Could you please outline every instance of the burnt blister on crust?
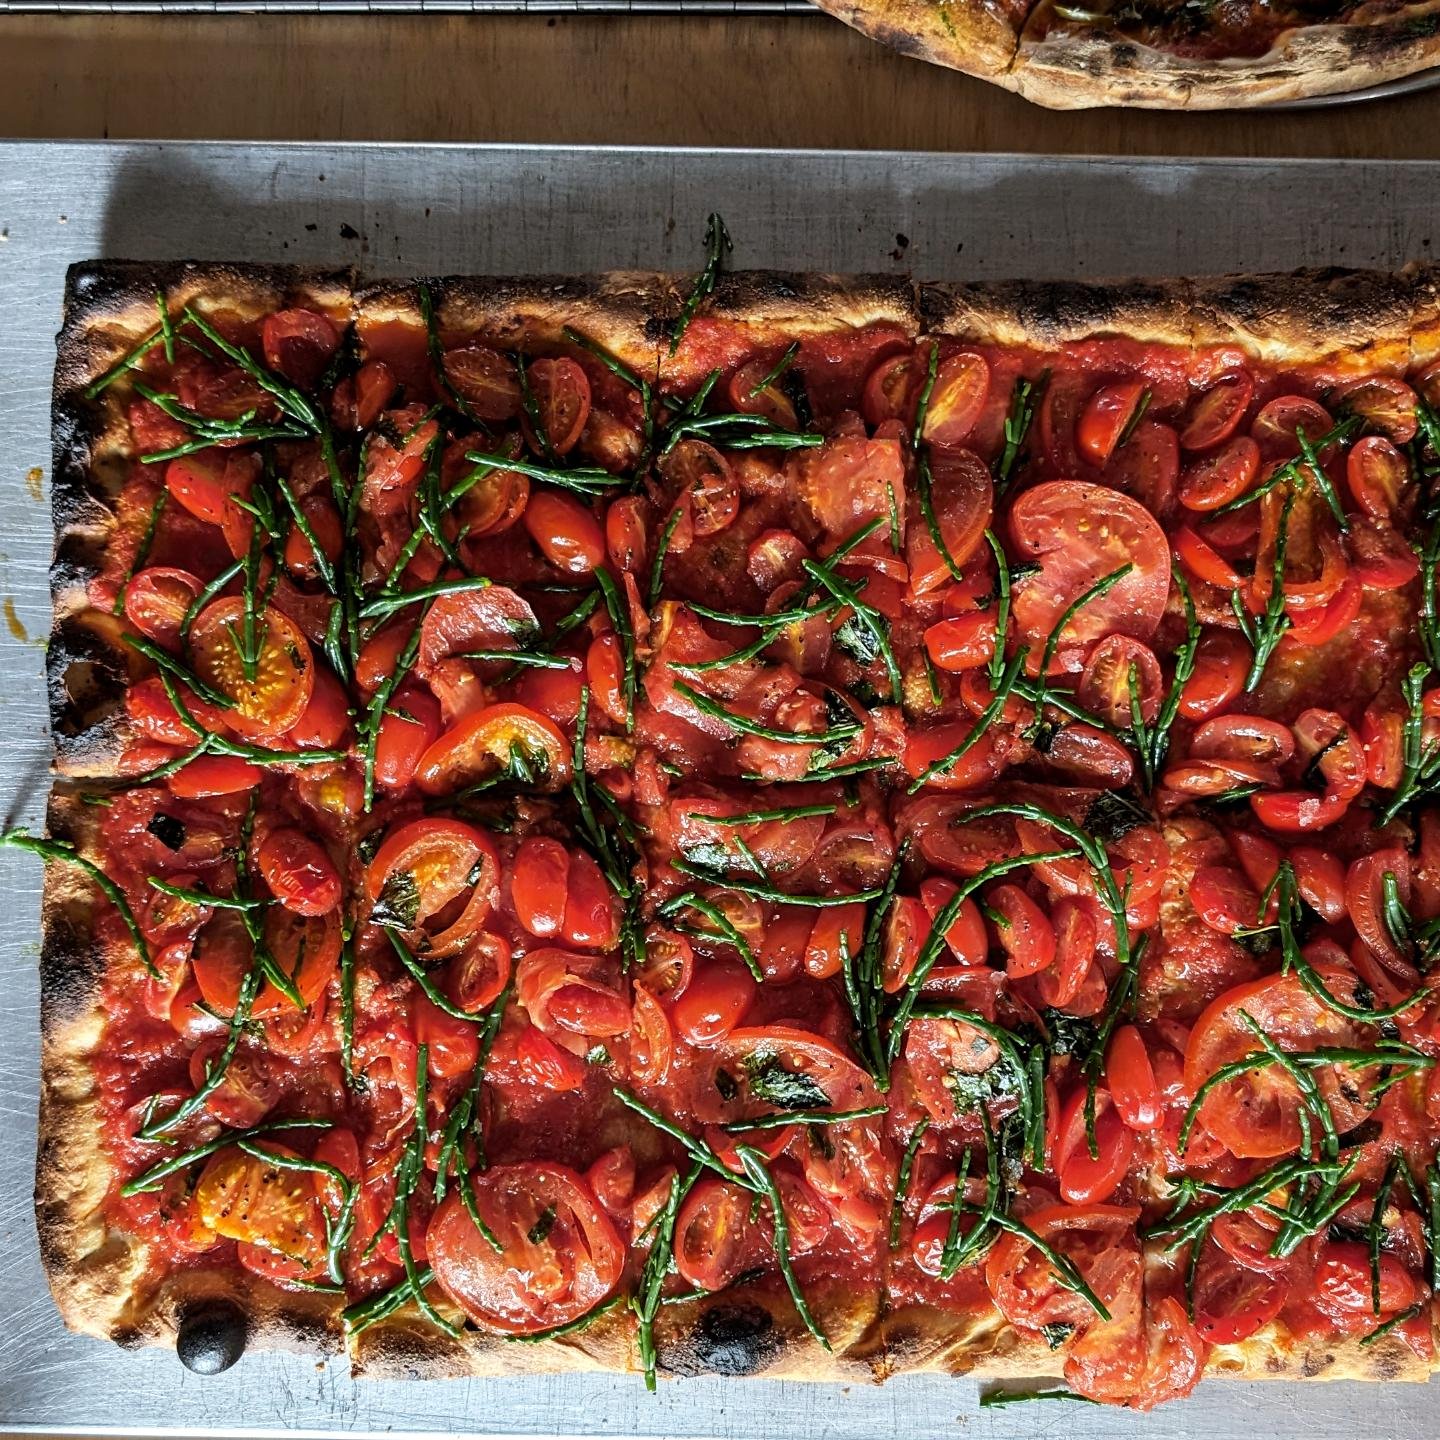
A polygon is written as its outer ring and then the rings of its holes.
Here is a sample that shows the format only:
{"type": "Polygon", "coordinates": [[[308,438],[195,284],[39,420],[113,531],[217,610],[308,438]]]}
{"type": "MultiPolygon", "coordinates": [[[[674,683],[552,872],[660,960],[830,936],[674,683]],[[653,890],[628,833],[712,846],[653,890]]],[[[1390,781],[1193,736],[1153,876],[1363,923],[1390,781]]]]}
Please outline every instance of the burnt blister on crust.
{"type": "Polygon", "coordinates": [[[682,1375],[712,1374],[726,1376],[748,1376],[762,1372],[784,1347],[786,1334],[777,1327],[770,1309],[749,1301],[720,1301],[703,1307],[686,1333],[667,1346],[662,1357],[667,1369],[682,1375]]]}
{"type": "Polygon", "coordinates": [[[176,1338],[176,1354],[185,1368],[196,1374],[208,1376],[224,1372],[238,1361],[246,1348],[248,1329],[246,1318],[238,1307],[227,1301],[216,1299],[202,1302],[182,1313],[176,1338]]]}

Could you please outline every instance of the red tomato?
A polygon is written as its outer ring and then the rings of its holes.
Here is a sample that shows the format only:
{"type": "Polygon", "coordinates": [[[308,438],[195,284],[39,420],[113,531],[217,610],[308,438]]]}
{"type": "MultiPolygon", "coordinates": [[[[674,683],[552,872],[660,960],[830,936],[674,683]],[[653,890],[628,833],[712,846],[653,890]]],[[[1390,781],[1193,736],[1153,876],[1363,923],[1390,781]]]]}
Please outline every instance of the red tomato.
{"type": "Polygon", "coordinates": [[[286,742],[297,747],[324,749],[341,748],[350,728],[348,695],[346,689],[328,668],[317,666],[310,701],[298,721],[285,735],[286,742]]]}
{"type": "Polygon", "coordinates": [[[1347,455],[1346,470],[1348,486],[1356,503],[1365,515],[1382,523],[1393,524],[1399,512],[1401,498],[1410,482],[1409,466],[1405,458],[1387,438],[1370,434],[1357,441],[1347,455]]]}
{"type": "Polygon", "coordinates": [[[1338,410],[1364,418],[1367,429],[1377,430],[1397,445],[1408,444],[1417,434],[1417,393],[1404,382],[1393,376],[1375,375],[1352,380],[1339,386],[1329,397],[1338,410]]]}
{"type": "Polygon", "coordinates": [[[1370,1258],[1367,1247],[1360,1242],[1332,1240],[1325,1243],[1314,1269],[1308,1292],[1312,1303],[1341,1329],[1359,1325],[1369,1330],[1380,1319],[1408,1308],[1420,1293],[1418,1285],[1398,1258],[1383,1250],[1379,1256],[1380,1290],[1380,1315],[1374,1313],[1370,1258]]]}
{"type": "Polygon", "coordinates": [[[248,674],[234,637],[245,635],[244,602],[239,598],[212,601],[197,617],[190,634],[192,664],[197,675],[232,702],[223,714],[227,723],[243,734],[267,739],[291,729],[304,713],[313,693],[315,668],[309,643],[297,625],[273,606],[263,609],[254,620],[255,666],[248,674]]]}
{"type": "Polygon", "coordinates": [[[1147,389],[1141,381],[1124,381],[1103,386],[1092,394],[1081,413],[1076,429],[1076,443],[1083,456],[1100,467],[1106,464],[1119,444],[1121,437],[1132,424],[1147,389]]]}
{"type": "Polygon", "coordinates": [[[314,388],[340,345],[341,335],[334,323],[326,316],[313,310],[296,308],[279,311],[266,317],[262,325],[262,342],[266,365],[303,389],[314,388]]]}
{"type": "Polygon", "coordinates": [[[1132,703],[1137,704],[1146,723],[1154,723],[1162,703],[1164,683],[1161,667],[1154,653],[1147,645],[1123,635],[1114,634],[1102,638],[1090,651],[1080,678],[1078,693],[1080,701],[1089,711],[1118,728],[1129,728],[1133,723],[1132,703]]]}
{"type": "Polygon", "coordinates": [[[1338,924],[1346,915],[1346,871],[1339,861],[1326,851],[1306,846],[1297,846],[1289,854],[1300,895],[1327,924],[1338,924]]]}
{"type": "Polygon", "coordinates": [[[761,415],[775,428],[797,431],[800,427],[794,403],[779,382],[768,380],[782,357],[778,355],[767,355],[750,360],[730,376],[727,387],[732,408],[739,413],[761,415]]]}
{"type": "Polygon", "coordinates": [[[674,1235],[675,1268],[687,1283],[705,1290],[722,1290],[762,1254],[763,1236],[758,1223],[750,1221],[751,1195],[740,1187],[707,1174],[694,1185],[679,1209],[674,1235]]]}
{"type": "Polygon", "coordinates": [[[1352,573],[1367,587],[1382,590],[1400,589],[1412,582],[1420,572],[1420,560],[1403,533],[1388,524],[1355,516],[1346,539],[1346,548],[1350,557],[1352,573]]]}
{"type": "Polygon", "coordinates": [[[656,998],[638,983],[634,988],[633,1008],[630,1029],[630,1068],[632,1077],[641,1084],[654,1084],[662,1082],[669,1071],[673,1049],[673,1034],[669,1016],[656,998]]]}
{"type": "Polygon", "coordinates": [[[1270,400],[1255,417],[1250,433],[1260,446],[1264,459],[1289,460],[1300,453],[1296,435],[1302,429],[1309,441],[1316,442],[1333,428],[1333,421],[1329,413],[1315,401],[1298,395],[1288,394],[1270,400]]]}
{"type": "MultiPolygon", "coordinates": [[[[964,566],[979,550],[992,517],[994,489],[989,467],[969,449],[954,449],[932,455],[933,481],[932,496],[935,521],[950,560],[957,566],[964,566]]],[[[917,596],[928,595],[953,579],[945,558],[935,544],[928,525],[923,521],[907,525],[905,547],[911,593],[917,596]]]]}
{"type": "MultiPolygon", "coordinates": [[[[993,727],[981,734],[959,759],[927,777],[925,785],[936,790],[960,790],[974,788],[987,784],[1003,767],[1003,758],[997,750],[993,727]]],[[[942,724],[908,732],[902,764],[912,779],[917,779],[933,765],[951,756],[971,736],[974,726],[968,722],[942,724]]]]}
{"type": "Polygon", "coordinates": [[[1115,1193],[1129,1170],[1134,1148],[1133,1131],[1126,1126],[1108,1092],[1103,1086],[1097,1088],[1094,1129],[1098,1155],[1091,1155],[1087,1137],[1084,1112],[1087,1095],[1086,1087],[1082,1083],[1061,1109],[1057,1134],[1054,1163],[1062,1196],[1073,1205],[1101,1204],[1115,1193]]]}
{"type": "Polygon", "coordinates": [[[375,747],[375,780],[382,790],[398,793],[408,788],[421,757],[437,739],[441,731],[441,713],[439,704],[429,690],[416,682],[408,682],[397,689],[381,721],[375,747]]]}
{"type": "Polygon", "coordinates": [[[616,896],[597,863],[587,851],[577,850],[569,858],[567,889],[562,926],[565,937],[570,943],[585,949],[610,950],[619,942],[619,904],[616,896]]]}
{"type": "Polygon", "coordinates": [[[1245,494],[1253,485],[1259,472],[1260,456],[1259,447],[1252,438],[1237,435],[1221,448],[1189,464],[1182,474],[1179,486],[1179,502],[1188,509],[1200,512],[1216,510],[1245,494]]]}
{"type": "Polygon", "coordinates": [[[1188,526],[1179,526],[1172,537],[1176,557],[1183,568],[1194,578],[1226,590],[1237,590],[1243,582],[1239,572],[1215,549],[1188,526]]]}
{"type": "Polygon", "coordinates": [[[571,761],[570,746],[558,728],[544,716],[519,704],[499,703],[462,717],[423,753],[416,769],[416,781],[426,794],[441,795],[509,773],[520,776],[522,768],[529,788],[548,791],[560,789],[568,781],[571,761]]]}
{"type": "MultiPolygon", "coordinates": [[[[989,950],[989,938],[983,916],[974,898],[967,897],[962,903],[945,937],[946,943],[956,960],[961,964],[979,966],[985,964],[989,950]]],[[[936,876],[932,876],[923,881],[920,888],[920,900],[931,923],[959,889],[951,880],[936,876]]]]}
{"type": "Polygon", "coordinates": [[[995,887],[988,895],[989,905],[998,917],[995,922],[1000,945],[1007,955],[1006,970],[1011,979],[1021,978],[1049,967],[1055,959],[1055,938],[1053,929],[1046,914],[1026,892],[1016,884],[1004,883],[995,887]]]}
{"type": "Polygon", "coordinates": [[[716,956],[696,965],[690,983],[672,1006],[671,1015],[676,1028],[684,1039],[693,1045],[712,1046],[726,1039],[739,1025],[755,999],[758,987],[749,970],[740,961],[716,956]]]}
{"type": "Polygon", "coordinates": [[[522,395],[515,364],[507,357],[482,344],[471,343],[445,351],[442,362],[446,379],[459,393],[478,419],[494,425],[512,420],[520,413],[522,395]]]}
{"type": "Polygon", "coordinates": [[[541,938],[554,938],[560,934],[565,915],[571,859],[570,853],[560,841],[547,836],[529,835],[520,844],[514,858],[510,885],[511,902],[518,920],[531,934],[541,938]]]}
{"type": "Polygon", "coordinates": [[[873,365],[864,383],[860,407],[865,420],[873,429],[890,420],[896,420],[908,425],[913,423],[920,390],[924,382],[928,357],[919,361],[915,350],[903,350],[883,357],[873,365]]]}
{"type": "Polygon", "coordinates": [[[840,974],[843,954],[848,954],[853,960],[863,949],[867,910],[863,904],[830,907],[820,910],[814,921],[804,955],[804,968],[813,978],[824,979],[840,974]]]}
{"type": "Polygon", "coordinates": [[[924,633],[924,643],[932,661],[940,669],[954,673],[975,669],[988,664],[994,655],[996,632],[996,617],[991,611],[974,611],[949,619],[944,619],[929,627],[924,633]]]}
{"type": "MultiPolygon", "coordinates": [[[[1296,976],[1274,975],[1236,986],[1220,995],[1202,1014],[1191,1031],[1185,1059],[1185,1085],[1192,1095],[1222,1066],[1260,1050],[1261,1042],[1243,1017],[1247,1015],[1282,1048],[1294,1051],[1325,1045],[1351,1046],[1361,1043],[1363,1027],[1342,1017],[1309,994],[1296,976]]],[[[1278,1065],[1251,1069],[1211,1089],[1198,1116],[1205,1129],[1239,1158],[1267,1158],[1288,1153],[1300,1145],[1299,1096],[1293,1081],[1278,1065]]],[[[1342,1131],[1369,1113],[1358,1099],[1350,1099],[1334,1066],[1311,1069],[1342,1131]]],[[[1353,1005],[1356,982],[1354,975],[1330,966],[1316,967],[1327,989],[1353,1005]]]]}
{"type": "Polygon", "coordinates": [[[1205,721],[1197,727],[1191,743],[1192,758],[1211,760],[1235,760],[1256,763],[1284,765],[1294,757],[1296,740],[1289,728],[1277,721],[1251,715],[1226,715],[1205,721]]]}
{"type": "Polygon", "coordinates": [[[340,875],[326,850],[314,839],[291,827],[279,827],[268,832],[258,848],[256,856],[258,867],[267,885],[280,904],[300,915],[319,916],[333,910],[341,903],[342,891],[340,875]]]}
{"type": "Polygon", "coordinates": [[[538,1161],[495,1166],[472,1177],[475,1205],[502,1248],[494,1250],[472,1221],[458,1192],[452,1189],[431,1220],[425,1237],[428,1257],[438,1283],[477,1325],[511,1334],[529,1334],[577,1319],[612,1294],[622,1275],[626,1246],[581,1175],[567,1166],[538,1161]]]}
{"type": "Polygon", "coordinates": [[[179,648],[181,624],[190,606],[201,591],[201,582],[187,571],[169,567],[148,567],[137,572],[126,585],[124,593],[125,616],[139,633],[171,650],[179,648]]]}
{"type": "Polygon", "coordinates": [[[168,462],[165,472],[166,487],[176,501],[198,519],[221,527],[227,523],[245,522],[248,535],[248,517],[234,502],[234,497],[248,498],[253,484],[257,466],[251,457],[211,449],[176,458],[168,462]]]}
{"type": "Polygon", "coordinates": [[[1250,662],[1250,657],[1243,638],[1229,631],[1211,629],[1203,632],[1198,646],[1194,672],[1181,690],[1179,716],[1191,721],[1199,721],[1222,711],[1240,695],[1250,662]]]}
{"type": "Polygon", "coordinates": [[[1203,450],[1219,444],[1233,435],[1243,419],[1254,393],[1254,381],[1246,371],[1236,371],[1221,378],[1194,400],[1185,424],[1180,431],[1180,443],[1186,450],[1203,450]]]}
{"type": "Polygon", "coordinates": [[[538,434],[532,429],[530,415],[522,417],[527,437],[541,454],[566,455],[580,439],[591,410],[591,387],[585,372],[577,362],[565,357],[535,360],[529,364],[526,373],[538,421],[538,434]]]}
{"type": "Polygon", "coordinates": [[[972,352],[958,352],[945,357],[940,362],[926,413],[923,438],[935,446],[958,445],[967,440],[984,410],[990,387],[990,369],[984,357],[972,352]]]}
{"type": "Polygon", "coordinates": [[[430,1074],[441,1079],[449,1079],[473,1072],[479,1053],[478,1027],[449,1015],[421,994],[417,993],[410,998],[417,1045],[428,1046],[428,1065],[430,1074]]]}
{"type": "Polygon", "coordinates": [[[604,534],[592,511],[570,496],[552,491],[539,491],[532,495],[522,517],[525,526],[546,560],[563,573],[579,576],[591,575],[604,561],[606,550],[604,534]]]}
{"type": "MultiPolygon", "coordinates": [[[[1112,1205],[1075,1206],[1058,1204],[1040,1207],[1026,1216],[1026,1225],[1075,1265],[1102,1303],[1108,1305],[1140,1283],[1141,1256],[1134,1225],[1139,1217],[1138,1208],[1112,1205]]],[[[1084,1299],[1065,1286],[1042,1254],[1023,1236],[1006,1233],[991,1250],[985,1264],[986,1284],[1000,1313],[1014,1325],[1032,1332],[1053,1324],[1083,1327],[1095,1321],[1095,1312],[1084,1299]]]]}
{"type": "Polygon", "coordinates": [[[1104,577],[1128,564],[1131,570],[1102,596],[1087,603],[1068,624],[1061,644],[1083,647],[1114,631],[1147,642],[1155,632],[1166,605],[1170,581],[1166,539],[1152,516],[1127,496],[1098,485],[1066,480],[1043,483],[1023,492],[1011,507],[1010,530],[1019,553],[1039,564],[1041,571],[1017,590],[1012,606],[1017,627],[1032,645],[1042,645],[1067,608],[1104,577]]]}
{"type": "Polygon", "coordinates": [[[1118,1113],[1127,1126],[1136,1131],[1153,1130],[1163,1122],[1163,1100],[1143,1037],[1136,1026],[1127,1023],[1116,1028],[1109,1045],[1106,1060],[1106,1084],[1118,1113]]]}
{"type": "Polygon", "coordinates": [[[195,799],[244,793],[259,786],[263,777],[262,769],[239,758],[221,755],[201,755],[171,776],[168,782],[171,793],[181,798],[195,799]]]}
{"type": "Polygon", "coordinates": [[[611,564],[622,572],[640,575],[644,571],[649,549],[648,521],[649,507],[647,502],[640,496],[624,496],[612,502],[607,508],[605,519],[606,549],[611,564]]]}
{"type": "MultiPolygon", "coordinates": [[[[676,501],[690,522],[690,532],[693,537],[705,537],[718,534],[734,522],[739,510],[739,486],[729,461],[714,447],[700,440],[684,439],[663,460],[662,469],[667,480],[676,490],[676,501]]],[[[672,538],[671,548],[678,553],[681,548],[672,538]]]]}
{"type": "Polygon", "coordinates": [[[1392,878],[1401,903],[1408,908],[1411,889],[1410,856],[1400,847],[1387,847],[1358,858],[1351,863],[1345,878],[1345,905],[1358,937],[1372,951],[1391,974],[1408,980],[1413,978],[1413,969],[1408,958],[1408,948],[1392,936],[1385,920],[1384,882],[1387,875],[1392,878]]]}
{"type": "Polygon", "coordinates": [[[1234,1344],[1248,1339],[1277,1317],[1289,1293],[1290,1283],[1281,1273],[1267,1274],[1240,1265],[1217,1244],[1206,1242],[1196,1271],[1194,1308],[1196,1329],[1203,1338],[1213,1344],[1234,1344]]]}
{"type": "Polygon", "coordinates": [[[1054,965],[1034,978],[1043,1004],[1065,1011],[1075,1003],[1092,968],[1098,940],[1098,928],[1089,901],[1064,896],[1051,909],[1051,919],[1056,938],[1056,956],[1054,965]]]}
{"type": "Polygon", "coordinates": [[[462,821],[433,817],[411,820],[389,831],[366,870],[365,884],[371,906],[384,905],[413,949],[439,959],[465,949],[489,914],[497,885],[498,863],[495,848],[487,834],[462,821]]]}

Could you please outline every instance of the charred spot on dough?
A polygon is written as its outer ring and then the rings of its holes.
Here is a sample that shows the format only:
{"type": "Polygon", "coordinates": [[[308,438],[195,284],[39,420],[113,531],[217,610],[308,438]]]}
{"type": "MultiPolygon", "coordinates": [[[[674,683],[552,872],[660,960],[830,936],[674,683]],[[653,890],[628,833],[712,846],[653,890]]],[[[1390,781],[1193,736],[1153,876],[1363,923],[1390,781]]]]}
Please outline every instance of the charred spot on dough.
{"type": "Polygon", "coordinates": [[[212,1299],[186,1312],[181,1318],[176,1341],[176,1353],[182,1364],[191,1372],[202,1375],[214,1375],[227,1370],[242,1356],[246,1345],[248,1328],[244,1315],[238,1307],[224,1300],[212,1299]]]}
{"type": "MultiPolygon", "coordinates": [[[[768,1310],[756,1304],[734,1303],[715,1305],[705,1309],[696,1321],[689,1342],[693,1367],[701,1372],[733,1376],[751,1375],[761,1370],[781,1347],[783,1337],[775,1331],[774,1318],[768,1310]]],[[[683,1360],[676,1368],[684,1370],[683,1360]]]]}

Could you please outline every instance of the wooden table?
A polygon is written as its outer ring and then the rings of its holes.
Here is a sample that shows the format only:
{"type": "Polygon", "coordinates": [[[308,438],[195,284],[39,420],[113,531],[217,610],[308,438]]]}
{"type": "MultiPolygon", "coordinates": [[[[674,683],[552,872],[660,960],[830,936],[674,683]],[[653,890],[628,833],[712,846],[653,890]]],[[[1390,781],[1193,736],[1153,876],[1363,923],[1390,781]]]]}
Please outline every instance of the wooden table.
{"type": "Polygon", "coordinates": [[[843,147],[1127,154],[1367,156],[1440,157],[1440,91],[1369,105],[1293,114],[1166,115],[1135,111],[1046,112],[985,83],[895,55],[827,17],[412,16],[76,16],[0,15],[0,134],[19,137],[204,138],[653,143],[707,146],[843,147]]]}

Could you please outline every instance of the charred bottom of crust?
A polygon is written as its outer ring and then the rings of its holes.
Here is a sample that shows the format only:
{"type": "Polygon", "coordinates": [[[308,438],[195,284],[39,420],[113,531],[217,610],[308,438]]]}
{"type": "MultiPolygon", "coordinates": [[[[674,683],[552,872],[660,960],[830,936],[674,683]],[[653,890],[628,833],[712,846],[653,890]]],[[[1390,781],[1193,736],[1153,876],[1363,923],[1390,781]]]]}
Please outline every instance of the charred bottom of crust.
{"type": "Polygon", "coordinates": [[[683,1376],[703,1375],[746,1376],[762,1372],[783,1347],[784,1339],[770,1311],[756,1302],[710,1304],[699,1313],[685,1334],[674,1337],[664,1349],[663,1358],[666,1369],[683,1376]]]}

